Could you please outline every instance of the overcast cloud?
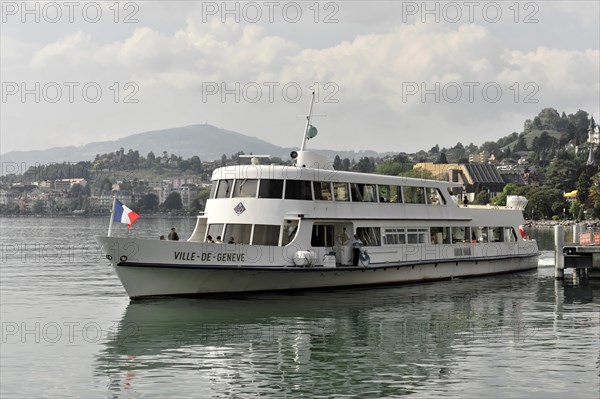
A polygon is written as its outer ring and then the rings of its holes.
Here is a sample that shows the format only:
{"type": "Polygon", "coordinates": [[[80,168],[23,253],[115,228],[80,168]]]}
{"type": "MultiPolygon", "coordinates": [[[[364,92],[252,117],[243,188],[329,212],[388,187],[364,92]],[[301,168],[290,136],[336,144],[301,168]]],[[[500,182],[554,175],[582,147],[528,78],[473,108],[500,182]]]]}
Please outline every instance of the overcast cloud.
{"type": "Polygon", "coordinates": [[[62,2],[6,2],[2,2],[1,61],[2,99],[1,108],[1,152],[37,149],[115,139],[139,132],[207,122],[216,126],[254,136],[282,146],[299,146],[303,127],[301,116],[308,108],[311,88],[317,90],[316,119],[319,135],[310,145],[322,148],[407,152],[464,142],[479,144],[522,129],[523,121],[548,106],[571,114],[580,109],[600,115],[600,1],[418,2],[355,1],[319,2],[75,2],[71,7],[62,2]]]}

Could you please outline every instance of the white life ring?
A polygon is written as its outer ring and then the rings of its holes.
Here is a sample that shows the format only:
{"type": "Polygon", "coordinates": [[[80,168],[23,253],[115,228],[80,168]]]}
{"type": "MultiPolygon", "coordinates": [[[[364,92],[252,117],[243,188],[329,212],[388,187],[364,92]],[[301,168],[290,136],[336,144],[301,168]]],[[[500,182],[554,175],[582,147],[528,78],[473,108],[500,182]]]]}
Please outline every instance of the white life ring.
{"type": "Polygon", "coordinates": [[[360,264],[364,267],[368,267],[370,263],[370,257],[366,251],[361,251],[360,255],[359,256],[359,260],[360,264]]]}

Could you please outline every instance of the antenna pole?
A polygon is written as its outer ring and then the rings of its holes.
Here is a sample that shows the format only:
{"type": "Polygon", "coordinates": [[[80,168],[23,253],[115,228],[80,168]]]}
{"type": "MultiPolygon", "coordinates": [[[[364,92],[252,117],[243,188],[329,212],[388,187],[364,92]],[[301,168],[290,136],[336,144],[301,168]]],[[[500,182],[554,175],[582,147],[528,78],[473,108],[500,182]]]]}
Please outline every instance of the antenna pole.
{"type": "Polygon", "coordinates": [[[305,146],[307,139],[308,129],[309,129],[312,112],[315,97],[315,93],[313,90],[312,95],[311,102],[309,110],[307,117],[306,115],[307,121],[304,132],[303,141],[300,150],[304,151],[305,146]]]}

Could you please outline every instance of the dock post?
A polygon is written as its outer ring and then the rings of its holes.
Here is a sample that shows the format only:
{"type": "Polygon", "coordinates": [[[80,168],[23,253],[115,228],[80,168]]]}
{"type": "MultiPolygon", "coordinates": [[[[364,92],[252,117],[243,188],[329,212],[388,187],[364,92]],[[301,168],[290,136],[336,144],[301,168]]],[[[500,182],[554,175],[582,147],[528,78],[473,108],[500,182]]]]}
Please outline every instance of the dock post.
{"type": "Polygon", "coordinates": [[[572,227],[573,239],[573,243],[578,243],[579,241],[579,235],[581,231],[581,226],[577,223],[575,223],[572,227]]]}
{"type": "Polygon", "coordinates": [[[564,257],[563,253],[564,239],[564,226],[560,225],[556,225],[554,228],[555,255],[555,279],[562,279],[564,276],[564,257]]]}

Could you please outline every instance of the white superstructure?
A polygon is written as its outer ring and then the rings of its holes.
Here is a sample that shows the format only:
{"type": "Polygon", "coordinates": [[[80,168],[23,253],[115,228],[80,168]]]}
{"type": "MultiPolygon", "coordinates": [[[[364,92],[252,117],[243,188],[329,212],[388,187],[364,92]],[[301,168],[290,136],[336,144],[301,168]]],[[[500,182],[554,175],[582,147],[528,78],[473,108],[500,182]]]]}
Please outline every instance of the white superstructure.
{"type": "Polygon", "coordinates": [[[538,248],[534,240],[524,240],[518,229],[523,222],[521,198],[518,206],[507,207],[461,206],[455,202],[450,192],[457,185],[447,182],[338,171],[333,170],[325,158],[304,149],[305,140],[317,134],[307,122],[302,149],[295,156],[296,166],[246,165],[224,167],[214,171],[212,178],[213,184],[204,215],[199,216],[192,236],[186,241],[165,241],[112,237],[96,237],[131,298],[158,295],[181,295],[394,284],[521,271],[537,267],[538,248]],[[356,233],[362,243],[361,253],[355,260],[350,241],[356,233]],[[222,237],[224,243],[206,243],[208,237],[222,237]]]}

